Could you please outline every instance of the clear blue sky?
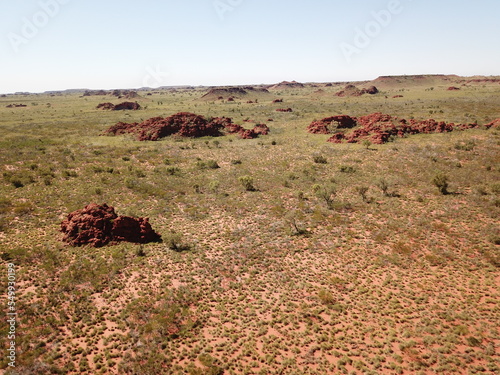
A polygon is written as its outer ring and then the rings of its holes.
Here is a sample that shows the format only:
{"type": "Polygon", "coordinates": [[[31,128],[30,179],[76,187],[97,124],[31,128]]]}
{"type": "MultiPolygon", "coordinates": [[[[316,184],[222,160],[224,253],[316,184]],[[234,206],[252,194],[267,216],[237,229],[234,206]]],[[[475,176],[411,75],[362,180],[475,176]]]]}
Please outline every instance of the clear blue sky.
{"type": "Polygon", "coordinates": [[[76,88],[105,89],[168,85],[216,85],[273,83],[285,80],[322,82],[373,79],[381,75],[418,74],[500,75],[500,0],[211,0],[22,0],[0,0],[0,93],[23,91],[35,92],[76,88]],[[371,34],[367,37],[360,36],[360,32],[371,34]]]}

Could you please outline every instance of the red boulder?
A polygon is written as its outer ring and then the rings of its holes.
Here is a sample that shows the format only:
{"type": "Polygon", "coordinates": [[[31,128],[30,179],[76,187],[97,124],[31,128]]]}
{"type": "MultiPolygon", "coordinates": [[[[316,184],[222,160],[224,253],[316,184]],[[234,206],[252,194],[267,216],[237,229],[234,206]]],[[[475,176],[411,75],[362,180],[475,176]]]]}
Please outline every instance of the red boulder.
{"type": "Polygon", "coordinates": [[[147,218],[135,218],[123,216],[118,217],[113,208],[106,204],[100,205],[93,203],[88,205],[83,209],[72,212],[67,217],[61,224],[61,230],[64,234],[63,241],[68,243],[73,246],[89,245],[95,247],[101,247],[115,241],[124,241],[138,243],[144,243],[160,241],[162,237],[154,231],[149,223],[147,218]]]}

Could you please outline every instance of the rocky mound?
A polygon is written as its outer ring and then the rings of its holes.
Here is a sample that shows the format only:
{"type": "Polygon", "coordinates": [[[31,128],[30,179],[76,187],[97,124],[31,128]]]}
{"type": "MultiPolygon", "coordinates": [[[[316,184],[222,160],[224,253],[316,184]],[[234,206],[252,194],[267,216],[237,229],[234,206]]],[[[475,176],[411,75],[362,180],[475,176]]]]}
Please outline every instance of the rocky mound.
{"type": "Polygon", "coordinates": [[[136,91],[130,90],[113,90],[111,93],[111,95],[116,97],[120,99],[122,98],[131,99],[139,98],[141,97],[136,91]]]}
{"type": "Polygon", "coordinates": [[[485,126],[487,129],[492,128],[500,128],[500,118],[499,118],[495,120],[490,123],[485,125],[485,126]]]}
{"type": "Polygon", "coordinates": [[[335,95],[339,97],[358,97],[367,94],[373,95],[378,93],[379,91],[375,86],[371,86],[367,88],[363,89],[360,89],[355,86],[351,84],[349,84],[342,90],[336,93],[335,95]]]}
{"type": "Polygon", "coordinates": [[[108,103],[103,103],[99,104],[96,108],[98,109],[109,110],[139,110],[141,107],[139,103],[135,102],[125,102],[115,105],[111,103],[107,102],[108,103]]]}
{"type": "Polygon", "coordinates": [[[27,105],[23,104],[12,104],[5,106],[8,108],[16,108],[27,107],[27,105]]]}
{"type": "Polygon", "coordinates": [[[225,128],[227,133],[232,134],[238,134],[243,139],[252,139],[256,138],[260,135],[268,135],[270,130],[267,125],[263,124],[256,124],[253,129],[246,129],[239,125],[235,124],[231,124],[225,128]]]}
{"type": "MultiPolygon", "coordinates": [[[[241,126],[233,123],[231,118],[222,117],[218,117],[208,120],[202,116],[191,113],[181,112],[165,118],[159,117],[151,118],[140,123],[127,123],[119,122],[107,130],[105,134],[111,135],[134,134],[139,141],[156,141],[162,138],[174,135],[182,137],[190,137],[194,138],[206,136],[210,136],[215,137],[223,135],[223,130],[227,133],[231,134],[238,133],[244,138],[254,138],[261,134],[266,134],[261,128],[250,130],[246,130],[241,126]]],[[[266,125],[261,125],[266,127],[268,133],[269,131],[266,125]]]]}
{"type": "Polygon", "coordinates": [[[280,108],[275,110],[278,112],[293,112],[292,108],[280,108]]]}
{"type": "Polygon", "coordinates": [[[136,218],[125,216],[118,216],[115,212],[114,208],[106,204],[100,205],[93,203],[88,205],[83,209],[75,211],[69,214],[66,220],[61,223],[61,230],[64,234],[63,241],[68,243],[73,246],[89,245],[95,247],[101,247],[106,245],[111,242],[118,242],[123,241],[137,243],[142,243],[157,242],[161,240],[161,236],[154,231],[149,223],[148,218],[136,218]]]}
{"type": "Polygon", "coordinates": [[[450,87],[449,86],[447,90],[450,91],[456,91],[460,90],[460,88],[453,86],[450,87]]]}
{"type": "Polygon", "coordinates": [[[332,133],[334,129],[349,129],[357,126],[356,119],[346,115],[339,115],[326,118],[319,121],[315,121],[310,124],[308,128],[308,132],[315,134],[328,134],[332,133]]]}
{"type": "Polygon", "coordinates": [[[108,102],[104,103],[100,103],[96,108],[97,109],[109,110],[113,110],[115,107],[116,106],[112,103],[108,102]]]}
{"type": "Polygon", "coordinates": [[[233,101],[235,96],[245,96],[249,94],[245,89],[237,87],[230,87],[228,88],[213,88],[209,90],[206,94],[201,97],[201,99],[210,100],[222,100],[225,98],[233,98],[233,101]]]}
{"type": "Polygon", "coordinates": [[[105,90],[86,90],[83,94],[84,97],[91,96],[104,96],[108,94],[105,90]]]}
{"type": "MultiPolygon", "coordinates": [[[[330,134],[334,133],[328,141],[335,143],[357,143],[364,140],[368,140],[375,144],[382,144],[387,142],[393,137],[403,137],[406,135],[450,132],[456,130],[464,130],[478,127],[478,124],[458,124],[439,122],[432,119],[422,121],[401,119],[386,114],[378,113],[374,113],[369,115],[358,117],[351,117],[346,115],[329,117],[319,121],[315,121],[310,124],[308,128],[309,132],[315,134],[330,134]]],[[[494,126],[493,122],[490,126],[494,126]]]]}
{"type": "Polygon", "coordinates": [[[304,86],[305,85],[296,81],[290,81],[292,82],[286,81],[284,81],[270,87],[270,90],[288,89],[293,88],[303,88],[304,86]]]}

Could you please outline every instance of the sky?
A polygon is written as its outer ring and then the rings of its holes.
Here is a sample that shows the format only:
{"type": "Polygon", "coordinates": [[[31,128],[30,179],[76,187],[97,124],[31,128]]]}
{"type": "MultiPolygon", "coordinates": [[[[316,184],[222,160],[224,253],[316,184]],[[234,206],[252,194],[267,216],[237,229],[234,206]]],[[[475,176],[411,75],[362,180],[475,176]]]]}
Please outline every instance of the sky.
{"type": "Polygon", "coordinates": [[[370,80],[382,75],[423,74],[500,75],[500,1],[496,0],[141,0],[0,0],[0,93],[27,92],[88,88],[93,89],[133,88],[184,85],[224,85],[269,84],[282,81],[325,82],[370,80]]]}

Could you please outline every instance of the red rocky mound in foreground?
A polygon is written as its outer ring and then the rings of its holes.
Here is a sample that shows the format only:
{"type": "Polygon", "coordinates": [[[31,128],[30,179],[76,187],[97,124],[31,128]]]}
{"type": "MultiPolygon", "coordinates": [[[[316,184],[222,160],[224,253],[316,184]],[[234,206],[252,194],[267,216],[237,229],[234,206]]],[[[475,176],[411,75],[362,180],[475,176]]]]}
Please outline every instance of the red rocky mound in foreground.
{"type": "Polygon", "coordinates": [[[148,218],[136,218],[125,216],[117,216],[113,208],[105,204],[99,205],[94,203],[86,206],[84,209],[75,211],[69,214],[66,220],[61,223],[61,230],[64,234],[63,241],[68,243],[73,246],[89,245],[95,247],[101,247],[106,245],[111,242],[116,242],[123,241],[137,243],[142,243],[157,242],[161,240],[161,236],[154,231],[149,223],[148,218]]]}
{"type": "Polygon", "coordinates": [[[133,134],[141,141],[156,141],[165,137],[174,135],[184,137],[194,137],[212,136],[214,137],[223,135],[223,131],[230,134],[237,133],[243,138],[255,138],[260,134],[265,135],[270,130],[264,125],[257,125],[261,127],[251,130],[246,130],[242,126],[232,123],[232,118],[218,117],[208,120],[202,116],[191,113],[181,112],[165,118],[159,117],[151,118],[140,123],[126,123],[120,122],[108,129],[105,134],[119,135],[122,134],[133,134]],[[263,127],[268,129],[264,131],[263,127]]]}
{"type": "MultiPolygon", "coordinates": [[[[329,117],[319,121],[315,121],[308,126],[308,132],[315,134],[329,134],[334,133],[328,141],[335,143],[357,143],[364,140],[368,140],[375,144],[382,144],[387,142],[393,137],[403,137],[406,135],[450,132],[454,130],[464,130],[478,127],[478,124],[458,124],[439,122],[432,119],[422,121],[399,119],[386,114],[378,113],[374,113],[369,115],[358,117],[352,117],[345,115],[329,117]]],[[[495,126],[495,122],[485,126],[488,127],[495,126]]]]}

